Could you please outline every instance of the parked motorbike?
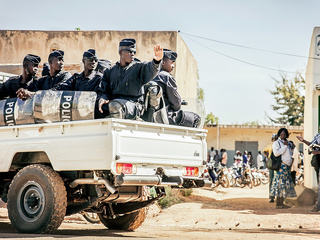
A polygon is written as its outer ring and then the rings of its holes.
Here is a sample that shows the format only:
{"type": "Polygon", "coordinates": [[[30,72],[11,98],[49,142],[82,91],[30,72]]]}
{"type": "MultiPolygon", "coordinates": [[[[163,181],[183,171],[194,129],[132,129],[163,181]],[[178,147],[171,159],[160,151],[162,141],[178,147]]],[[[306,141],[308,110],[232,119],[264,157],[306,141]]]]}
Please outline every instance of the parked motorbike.
{"type": "Polygon", "coordinates": [[[233,167],[233,171],[232,175],[233,179],[232,181],[232,185],[237,186],[242,188],[246,186],[250,187],[248,188],[253,188],[253,181],[251,171],[249,166],[247,166],[247,165],[242,168],[238,168],[238,166],[234,165],[233,167]]]}
{"type": "Polygon", "coordinates": [[[220,164],[222,163],[218,163],[218,164],[215,168],[214,165],[211,163],[209,163],[208,166],[209,170],[207,171],[212,171],[213,174],[215,178],[215,181],[212,180],[214,179],[211,179],[213,183],[212,186],[212,187],[216,187],[220,185],[225,188],[228,188],[230,185],[228,177],[225,174],[224,167],[220,164]]]}

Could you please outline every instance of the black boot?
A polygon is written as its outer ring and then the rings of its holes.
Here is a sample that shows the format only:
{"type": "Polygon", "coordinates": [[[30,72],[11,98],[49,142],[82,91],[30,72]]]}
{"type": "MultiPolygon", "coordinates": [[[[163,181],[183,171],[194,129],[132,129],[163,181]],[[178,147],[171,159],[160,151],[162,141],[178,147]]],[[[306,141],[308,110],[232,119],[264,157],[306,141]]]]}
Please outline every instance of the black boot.
{"type": "Polygon", "coordinates": [[[290,208],[290,206],[286,205],[282,202],[284,202],[284,197],[281,197],[280,199],[280,203],[283,209],[284,208],[290,208]]]}
{"type": "Polygon", "coordinates": [[[280,197],[276,197],[276,207],[277,209],[282,208],[281,202],[281,198],[280,197]]]}

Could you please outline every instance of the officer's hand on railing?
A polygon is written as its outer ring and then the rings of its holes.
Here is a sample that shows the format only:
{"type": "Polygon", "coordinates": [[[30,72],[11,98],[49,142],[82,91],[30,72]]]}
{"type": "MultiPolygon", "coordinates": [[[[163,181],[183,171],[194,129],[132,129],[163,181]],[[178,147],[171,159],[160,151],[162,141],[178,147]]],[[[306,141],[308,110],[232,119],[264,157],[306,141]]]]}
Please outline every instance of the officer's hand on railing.
{"type": "Polygon", "coordinates": [[[103,113],[102,106],[105,104],[109,103],[109,100],[106,100],[102,98],[100,98],[98,103],[99,107],[99,111],[102,113],[103,113]]]}
{"type": "Polygon", "coordinates": [[[22,99],[23,100],[27,100],[25,99],[29,98],[35,94],[35,92],[32,92],[22,88],[20,88],[16,93],[18,98],[22,99]]]}

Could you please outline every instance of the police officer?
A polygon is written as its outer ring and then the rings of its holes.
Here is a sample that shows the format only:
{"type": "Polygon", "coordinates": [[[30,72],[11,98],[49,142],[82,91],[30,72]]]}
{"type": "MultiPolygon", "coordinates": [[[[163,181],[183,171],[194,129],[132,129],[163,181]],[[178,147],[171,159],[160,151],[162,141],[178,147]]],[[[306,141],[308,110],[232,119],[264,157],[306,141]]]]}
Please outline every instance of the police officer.
{"type": "Polygon", "coordinates": [[[136,43],[135,39],[123,39],[119,44],[119,50],[120,60],[110,68],[105,70],[98,93],[98,106],[100,114],[102,115],[97,117],[104,117],[108,115],[112,117],[119,118],[133,119],[140,116],[142,108],[143,97],[144,91],[142,86],[154,78],[159,71],[161,62],[163,55],[163,49],[159,44],[154,47],[155,56],[151,62],[145,62],[135,61],[134,57],[136,53],[136,43]]]}
{"type": "Polygon", "coordinates": [[[49,63],[46,62],[43,64],[43,68],[41,76],[42,74],[42,77],[44,77],[50,74],[50,68],[49,63]]]}
{"type": "Polygon", "coordinates": [[[17,93],[18,89],[23,88],[27,88],[28,84],[34,79],[38,79],[36,75],[38,71],[39,63],[41,62],[41,58],[38,56],[31,54],[27,54],[29,55],[26,55],[23,61],[23,71],[22,75],[9,78],[7,81],[3,82],[0,86],[0,100],[4,99],[5,98],[13,98],[17,96],[17,93]]]}
{"type": "Polygon", "coordinates": [[[97,91],[98,88],[102,77],[103,75],[99,72],[95,71],[97,65],[98,59],[97,53],[94,49],[90,49],[84,52],[82,61],[84,65],[84,71],[80,73],[76,73],[70,78],[64,81],[59,83],[55,86],[52,88],[55,90],[64,90],[87,91],[97,91]]]}
{"type": "Polygon", "coordinates": [[[164,55],[161,70],[153,80],[156,83],[161,86],[163,93],[162,93],[165,101],[169,123],[169,124],[182,126],[193,127],[198,127],[201,121],[200,116],[195,113],[181,110],[181,99],[180,95],[177,90],[177,86],[175,78],[170,74],[174,69],[176,60],[178,56],[177,52],[167,49],[163,49],[164,55]]]}
{"type": "Polygon", "coordinates": [[[59,83],[64,81],[68,79],[72,76],[69,72],[62,71],[62,69],[64,65],[64,52],[61,50],[56,50],[50,53],[48,58],[50,69],[50,74],[39,79],[39,80],[31,82],[27,89],[19,89],[18,93],[18,97],[23,99],[29,97],[39,90],[48,90],[54,87],[59,83]]]}
{"type": "Polygon", "coordinates": [[[95,71],[99,72],[103,74],[106,69],[111,67],[111,61],[102,59],[99,59],[98,62],[97,66],[95,70],[95,71]]]}

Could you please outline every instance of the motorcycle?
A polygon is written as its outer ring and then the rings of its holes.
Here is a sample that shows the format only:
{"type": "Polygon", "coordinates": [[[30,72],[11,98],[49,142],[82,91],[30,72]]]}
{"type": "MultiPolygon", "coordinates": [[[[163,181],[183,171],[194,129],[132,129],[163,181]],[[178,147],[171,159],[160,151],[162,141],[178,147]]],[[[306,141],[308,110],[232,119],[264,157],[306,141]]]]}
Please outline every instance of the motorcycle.
{"type": "Polygon", "coordinates": [[[209,170],[207,171],[212,171],[213,176],[214,174],[215,180],[214,182],[212,178],[211,177],[212,183],[213,181],[212,186],[213,188],[218,186],[220,185],[225,188],[228,188],[230,185],[228,177],[225,174],[224,167],[220,164],[222,163],[218,163],[218,166],[215,168],[212,163],[209,163],[208,166],[209,170]]]}
{"type": "Polygon", "coordinates": [[[233,177],[232,183],[235,187],[236,186],[243,188],[243,187],[247,186],[252,189],[254,184],[253,185],[253,181],[251,171],[249,166],[247,165],[246,165],[242,168],[238,168],[238,166],[234,164],[233,169],[232,177],[233,177]]]}

